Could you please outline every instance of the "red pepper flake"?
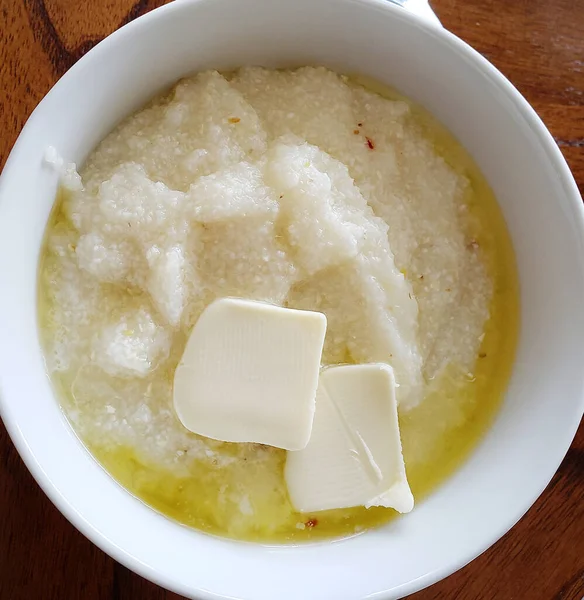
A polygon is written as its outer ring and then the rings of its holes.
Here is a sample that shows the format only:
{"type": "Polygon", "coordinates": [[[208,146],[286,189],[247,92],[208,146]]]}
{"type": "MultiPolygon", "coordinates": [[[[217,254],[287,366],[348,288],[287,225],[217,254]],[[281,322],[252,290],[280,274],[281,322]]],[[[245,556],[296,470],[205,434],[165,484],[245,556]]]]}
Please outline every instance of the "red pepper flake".
{"type": "Polygon", "coordinates": [[[366,137],[366,141],[367,145],[368,146],[370,150],[374,150],[375,148],[373,141],[368,137],[366,137]]]}
{"type": "Polygon", "coordinates": [[[352,131],[354,132],[353,133],[356,135],[357,135],[361,132],[357,129],[356,129],[352,131]]]}
{"type": "Polygon", "coordinates": [[[315,518],[312,518],[305,522],[305,526],[309,528],[313,528],[317,526],[318,522],[319,521],[315,518]]]}
{"type": "Polygon", "coordinates": [[[240,122],[241,119],[237,117],[232,117],[228,119],[229,123],[235,124],[240,122]]]}

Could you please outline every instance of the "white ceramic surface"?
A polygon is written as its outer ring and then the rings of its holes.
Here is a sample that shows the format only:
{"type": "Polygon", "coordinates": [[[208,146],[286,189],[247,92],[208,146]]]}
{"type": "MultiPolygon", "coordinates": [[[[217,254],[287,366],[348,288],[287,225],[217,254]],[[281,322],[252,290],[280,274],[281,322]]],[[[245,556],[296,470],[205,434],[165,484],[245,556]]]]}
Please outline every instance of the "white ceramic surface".
{"type": "Polygon", "coordinates": [[[140,574],[188,597],[257,600],[343,600],[397,598],[422,588],[451,573],[487,548],[520,518],[546,486],[566,452],[582,416],[584,399],[584,256],[582,203],[568,168],[547,130],[521,96],[487,61],[454,36],[434,24],[381,0],[184,0],[159,9],[126,26],[93,49],[62,78],[30,117],[6,165],[0,183],[0,407],[3,420],[26,464],[49,497],[76,527],[112,556],[140,574]],[[114,483],[84,449],[60,412],[44,372],[36,325],[36,273],[40,244],[57,185],[55,175],[42,164],[44,151],[50,144],[79,164],[116,122],[183,75],[211,67],[229,68],[244,64],[283,66],[321,63],[346,72],[360,72],[394,86],[433,112],[469,149],[493,186],[504,212],[516,250],[521,283],[522,329],[516,365],[503,409],[486,438],[459,472],[410,514],[385,527],[350,540],[297,547],[269,547],[214,539],[174,524],[147,508],[114,483]]]}

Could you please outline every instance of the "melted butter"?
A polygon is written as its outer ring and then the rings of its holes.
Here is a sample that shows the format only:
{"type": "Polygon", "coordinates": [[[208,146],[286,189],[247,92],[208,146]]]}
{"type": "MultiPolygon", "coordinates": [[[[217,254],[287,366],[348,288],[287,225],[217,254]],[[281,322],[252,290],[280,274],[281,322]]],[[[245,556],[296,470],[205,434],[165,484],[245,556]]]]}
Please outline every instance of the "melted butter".
{"type": "MultiPolygon", "coordinates": [[[[484,337],[472,378],[465,380],[448,370],[434,384],[421,405],[399,418],[408,479],[417,503],[449,477],[468,457],[490,426],[502,401],[512,368],[519,327],[519,296],[514,254],[504,220],[491,189],[470,156],[446,129],[424,110],[375,82],[356,77],[357,82],[388,98],[406,100],[412,107],[412,117],[434,144],[436,150],[456,171],[465,175],[470,182],[465,200],[476,219],[476,231],[469,232],[479,243],[483,260],[493,283],[490,317],[485,326],[484,337]]],[[[296,514],[288,500],[283,475],[286,452],[271,448],[261,448],[247,460],[238,460],[220,467],[209,461],[192,461],[178,473],[149,462],[132,448],[124,446],[108,447],[86,441],[89,449],[107,471],[140,500],[174,520],[212,534],[262,542],[301,541],[347,536],[383,524],[398,515],[391,509],[377,507],[368,509],[362,507],[309,514],[296,514]]],[[[51,306],[42,285],[39,285],[39,318],[43,337],[49,333],[51,306]]],[[[65,410],[71,406],[71,381],[55,374],[53,381],[65,410]]],[[[62,219],[60,208],[61,198],[57,198],[56,207],[47,231],[62,219]]],[[[233,445],[224,444],[222,455],[236,454],[233,445]]]]}

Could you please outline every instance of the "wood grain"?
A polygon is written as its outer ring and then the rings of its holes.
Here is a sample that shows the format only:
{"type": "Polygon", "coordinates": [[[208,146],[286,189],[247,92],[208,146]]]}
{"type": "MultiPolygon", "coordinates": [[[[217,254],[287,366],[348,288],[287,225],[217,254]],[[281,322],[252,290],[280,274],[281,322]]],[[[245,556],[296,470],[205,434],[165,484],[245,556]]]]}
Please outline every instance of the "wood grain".
{"type": "MultiPolygon", "coordinates": [[[[446,27],[470,43],[508,76],[542,116],[569,162],[580,187],[584,192],[584,0],[434,0],[433,5],[446,27]]],[[[176,600],[180,597],[143,580],[112,560],[79,534],[56,510],[37,487],[12,446],[4,429],[0,426],[0,600],[176,600]]],[[[584,425],[552,482],[533,508],[499,543],[456,574],[426,590],[412,596],[412,600],[581,600],[584,596],[584,425]]],[[[0,37],[0,167],[30,112],[52,85],[78,59],[108,33],[160,4],[164,0],[4,0],[0,1],[0,37]]]]}

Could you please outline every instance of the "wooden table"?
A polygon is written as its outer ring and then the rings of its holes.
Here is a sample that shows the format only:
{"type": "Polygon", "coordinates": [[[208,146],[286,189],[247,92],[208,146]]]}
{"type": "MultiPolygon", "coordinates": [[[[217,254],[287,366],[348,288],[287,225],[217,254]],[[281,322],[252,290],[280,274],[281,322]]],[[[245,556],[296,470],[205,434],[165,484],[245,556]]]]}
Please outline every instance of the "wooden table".
{"type": "MultiPolygon", "coordinates": [[[[434,6],[445,26],[474,46],[514,82],[547,123],[570,164],[582,192],[584,188],[584,0],[433,0],[434,6]]],[[[57,511],[38,488],[9,441],[4,429],[0,426],[0,600],[175,600],[179,597],[148,582],[113,561],[78,533],[57,511]]],[[[573,445],[549,487],[523,520],[492,548],[460,572],[411,598],[417,600],[579,600],[584,597],[584,426],[581,426],[573,445]]],[[[0,167],[29,114],[55,81],[92,46],[119,26],[164,2],[160,0],[1,0],[0,5],[0,167]]]]}

